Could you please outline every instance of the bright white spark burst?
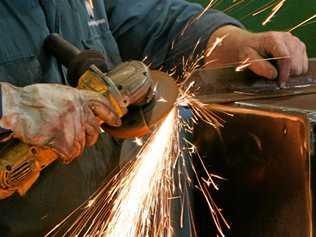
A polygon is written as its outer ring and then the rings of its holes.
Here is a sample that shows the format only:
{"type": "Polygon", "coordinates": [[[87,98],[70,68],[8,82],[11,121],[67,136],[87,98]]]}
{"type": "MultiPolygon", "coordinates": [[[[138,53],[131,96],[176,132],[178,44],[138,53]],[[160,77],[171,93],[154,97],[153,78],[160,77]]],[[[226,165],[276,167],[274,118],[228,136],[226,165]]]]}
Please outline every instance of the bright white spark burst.
{"type": "Polygon", "coordinates": [[[221,37],[217,37],[215,40],[215,41],[209,49],[208,49],[206,53],[206,57],[209,57],[217,47],[220,47],[222,45],[223,41],[228,35],[229,34],[225,34],[225,35],[221,37]]]}
{"type": "Polygon", "coordinates": [[[220,236],[224,236],[222,224],[228,229],[229,227],[220,210],[216,205],[211,196],[209,190],[210,186],[217,190],[218,188],[214,179],[221,179],[220,177],[210,174],[204,165],[202,158],[198,155],[197,148],[188,140],[180,138],[179,131],[193,132],[191,122],[196,123],[201,120],[213,126],[220,126],[222,120],[204,104],[194,98],[194,94],[190,92],[194,85],[193,81],[185,90],[180,89],[180,96],[172,110],[143,146],[136,159],[128,163],[112,178],[107,182],[85,203],[67,217],[46,236],[59,236],[59,231],[67,230],[63,236],[134,237],[143,236],[158,237],[163,236],[170,237],[174,235],[171,217],[172,213],[171,208],[173,199],[180,199],[181,205],[181,213],[179,218],[180,226],[183,226],[184,207],[189,209],[192,236],[196,236],[194,224],[194,219],[189,201],[186,195],[188,191],[188,186],[193,185],[189,169],[193,170],[194,177],[197,181],[196,187],[205,198],[220,236]],[[181,119],[178,109],[178,105],[185,105],[192,108],[192,119],[188,121],[181,119]],[[194,167],[193,156],[197,156],[203,170],[198,172],[194,167]],[[69,220],[76,215],[76,221],[69,226],[69,220]]]}
{"type": "MultiPolygon", "coordinates": [[[[162,191],[159,187],[164,175],[171,175],[165,173],[168,168],[173,147],[170,146],[175,138],[176,109],[174,108],[169,114],[148,143],[137,157],[137,163],[129,176],[127,180],[123,180],[124,186],[115,201],[113,206],[114,214],[110,219],[106,230],[103,236],[110,237],[118,237],[123,236],[127,237],[144,236],[159,236],[160,233],[158,229],[148,229],[148,226],[153,226],[151,218],[152,212],[160,200],[155,200],[160,196],[158,192],[162,191]]],[[[162,219],[166,218],[166,236],[172,236],[172,231],[169,216],[164,216],[162,219]]],[[[168,215],[168,212],[162,212],[161,215],[168,215]]],[[[168,188],[166,185],[164,188],[168,188]]]]}
{"type": "Polygon", "coordinates": [[[237,66],[235,70],[236,72],[240,72],[244,70],[250,66],[251,65],[250,58],[246,58],[241,64],[242,65],[237,66]]]}
{"type": "Polygon", "coordinates": [[[141,138],[137,137],[136,137],[134,141],[134,143],[138,145],[138,146],[142,146],[143,144],[143,140],[141,138]]]}

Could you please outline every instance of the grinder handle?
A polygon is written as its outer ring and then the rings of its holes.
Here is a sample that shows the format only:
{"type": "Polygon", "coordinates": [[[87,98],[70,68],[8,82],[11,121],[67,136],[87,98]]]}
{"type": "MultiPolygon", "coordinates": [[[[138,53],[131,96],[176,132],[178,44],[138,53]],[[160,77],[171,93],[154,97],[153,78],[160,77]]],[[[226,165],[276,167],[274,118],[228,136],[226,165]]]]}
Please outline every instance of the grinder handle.
{"type": "Polygon", "coordinates": [[[45,40],[44,45],[47,50],[54,56],[56,57],[57,61],[62,63],[62,64],[68,68],[70,63],[74,58],[76,56],[81,53],[80,49],[79,49],[69,42],[63,39],[59,34],[55,33],[53,33],[48,36],[45,40]]]}

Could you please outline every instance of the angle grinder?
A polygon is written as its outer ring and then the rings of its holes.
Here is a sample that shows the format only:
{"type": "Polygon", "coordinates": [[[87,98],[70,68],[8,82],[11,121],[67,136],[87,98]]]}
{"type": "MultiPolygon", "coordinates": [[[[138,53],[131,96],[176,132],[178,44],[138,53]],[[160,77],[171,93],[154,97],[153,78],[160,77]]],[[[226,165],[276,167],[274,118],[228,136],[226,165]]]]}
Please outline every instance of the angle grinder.
{"type": "MultiPolygon", "coordinates": [[[[168,74],[158,71],[152,71],[140,61],[131,61],[122,63],[109,72],[106,72],[107,68],[105,56],[101,53],[91,49],[81,51],[69,42],[64,39],[58,34],[51,34],[46,39],[44,45],[45,49],[58,60],[57,61],[67,69],[67,83],[72,86],[81,89],[91,90],[102,94],[109,100],[116,113],[122,118],[122,126],[118,127],[114,127],[102,125],[103,130],[115,137],[124,138],[140,137],[151,132],[156,125],[160,123],[173,107],[178,95],[178,89],[176,84],[168,74]]],[[[25,144],[17,140],[13,140],[5,144],[1,150],[0,161],[0,200],[9,197],[16,192],[22,196],[27,192],[39,177],[42,170],[56,160],[60,160],[66,164],[71,162],[71,160],[63,160],[51,149],[44,147],[38,147],[25,144]]]]}

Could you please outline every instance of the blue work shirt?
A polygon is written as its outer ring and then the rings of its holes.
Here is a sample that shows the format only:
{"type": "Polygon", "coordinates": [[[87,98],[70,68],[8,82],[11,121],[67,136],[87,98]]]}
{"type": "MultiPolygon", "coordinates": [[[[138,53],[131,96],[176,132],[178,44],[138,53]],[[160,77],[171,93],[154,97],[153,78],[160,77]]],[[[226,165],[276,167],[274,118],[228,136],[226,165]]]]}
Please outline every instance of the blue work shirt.
{"type": "MultiPolygon", "coordinates": [[[[210,34],[219,27],[226,24],[240,25],[237,21],[219,12],[211,10],[191,25],[182,35],[181,32],[187,22],[202,11],[201,6],[181,0],[93,0],[93,7],[86,0],[0,0],[0,82],[6,81],[18,86],[24,86],[36,83],[60,83],[65,84],[65,71],[52,56],[46,54],[43,48],[43,41],[51,33],[59,33],[67,40],[82,49],[95,49],[104,53],[108,70],[125,60],[147,58],[154,68],[158,68],[162,66],[167,69],[176,65],[191,54],[198,39],[200,43],[195,52],[200,53],[206,46],[210,34]]],[[[105,181],[105,177],[117,166],[121,147],[121,142],[112,138],[105,134],[101,136],[97,144],[90,148],[85,150],[84,154],[69,165],[65,166],[59,162],[54,163],[43,171],[39,179],[27,194],[23,198],[16,195],[0,201],[0,236],[41,236],[60,221],[72,210],[77,207],[84,201],[105,181]]]]}

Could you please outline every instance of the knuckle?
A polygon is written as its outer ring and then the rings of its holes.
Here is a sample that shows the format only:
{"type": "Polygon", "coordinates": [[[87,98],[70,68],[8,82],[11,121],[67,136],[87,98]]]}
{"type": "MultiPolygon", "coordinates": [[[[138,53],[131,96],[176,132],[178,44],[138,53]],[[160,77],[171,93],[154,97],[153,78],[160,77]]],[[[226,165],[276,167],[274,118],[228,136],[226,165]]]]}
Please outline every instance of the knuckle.
{"type": "Polygon", "coordinates": [[[252,53],[252,50],[250,48],[246,47],[242,50],[241,56],[240,54],[241,58],[240,59],[242,60],[250,57],[252,53]]]}
{"type": "Polygon", "coordinates": [[[271,31],[267,33],[267,38],[270,40],[275,41],[279,39],[279,35],[278,32],[271,31]]]}
{"type": "Polygon", "coordinates": [[[291,38],[296,40],[296,41],[300,42],[300,39],[296,36],[292,35],[291,38]]]}
{"type": "Polygon", "coordinates": [[[307,48],[305,43],[301,41],[300,43],[301,47],[305,52],[307,48]]]}
{"type": "Polygon", "coordinates": [[[298,74],[300,69],[298,68],[300,68],[299,63],[295,62],[294,61],[293,59],[291,62],[291,70],[295,75],[298,74]]]}

